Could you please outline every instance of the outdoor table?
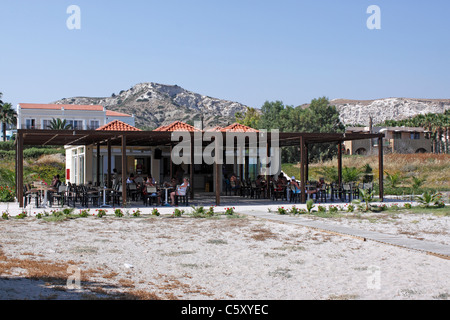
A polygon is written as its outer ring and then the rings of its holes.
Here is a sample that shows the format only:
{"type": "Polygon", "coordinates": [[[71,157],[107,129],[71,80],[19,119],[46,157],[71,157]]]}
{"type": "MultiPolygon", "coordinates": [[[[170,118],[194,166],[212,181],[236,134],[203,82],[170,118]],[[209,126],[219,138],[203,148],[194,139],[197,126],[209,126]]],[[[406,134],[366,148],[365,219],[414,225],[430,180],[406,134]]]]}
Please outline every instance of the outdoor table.
{"type": "Polygon", "coordinates": [[[165,200],[164,205],[166,206],[170,206],[170,204],[168,202],[168,190],[173,189],[173,187],[162,187],[160,188],[165,190],[165,200]]]}
{"type": "Polygon", "coordinates": [[[98,188],[99,192],[102,192],[103,190],[103,205],[102,203],[101,207],[111,207],[110,205],[106,204],[106,192],[109,191],[114,191],[112,190],[114,189],[105,187],[103,188],[98,188]]]}
{"type": "Polygon", "coordinates": [[[43,192],[44,194],[44,198],[42,203],[41,204],[42,208],[47,208],[48,200],[47,192],[50,191],[55,191],[57,190],[52,187],[47,186],[43,185],[41,185],[31,189],[30,192],[43,192]]]}

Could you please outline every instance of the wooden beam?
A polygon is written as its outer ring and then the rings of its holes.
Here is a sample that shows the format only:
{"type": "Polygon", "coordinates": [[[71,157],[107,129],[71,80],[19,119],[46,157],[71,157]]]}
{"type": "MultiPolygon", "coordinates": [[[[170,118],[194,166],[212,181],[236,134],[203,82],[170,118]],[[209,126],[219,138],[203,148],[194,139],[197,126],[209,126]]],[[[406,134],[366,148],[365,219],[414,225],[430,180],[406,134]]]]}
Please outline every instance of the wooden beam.
{"type": "Polygon", "coordinates": [[[48,144],[53,140],[59,136],[57,133],[56,135],[55,135],[50,139],[48,140],[44,143],[43,144],[44,146],[48,144]]]}
{"type": "Polygon", "coordinates": [[[383,186],[384,177],[383,150],[383,139],[384,138],[380,137],[378,139],[378,144],[379,152],[378,156],[379,160],[379,196],[382,203],[384,200],[384,184],[383,186]]]}
{"type": "Polygon", "coordinates": [[[122,134],[122,201],[124,206],[126,206],[127,202],[127,162],[126,143],[126,136],[122,134]]]}

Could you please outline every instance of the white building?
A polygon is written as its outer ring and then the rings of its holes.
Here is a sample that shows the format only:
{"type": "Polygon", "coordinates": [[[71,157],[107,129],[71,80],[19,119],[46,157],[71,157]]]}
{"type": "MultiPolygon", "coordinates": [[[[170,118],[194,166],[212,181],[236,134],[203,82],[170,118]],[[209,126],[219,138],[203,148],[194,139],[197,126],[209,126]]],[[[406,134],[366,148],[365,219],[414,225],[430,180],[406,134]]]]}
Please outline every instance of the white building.
{"type": "Polygon", "coordinates": [[[106,110],[105,107],[98,105],[67,105],[45,104],[36,104],[20,103],[17,107],[17,129],[40,129],[42,130],[49,129],[50,122],[54,119],[66,120],[67,123],[71,125],[73,129],[80,130],[94,130],[109,123],[114,120],[119,120],[132,126],[136,125],[134,115],[130,115],[113,111],[106,110]]]}

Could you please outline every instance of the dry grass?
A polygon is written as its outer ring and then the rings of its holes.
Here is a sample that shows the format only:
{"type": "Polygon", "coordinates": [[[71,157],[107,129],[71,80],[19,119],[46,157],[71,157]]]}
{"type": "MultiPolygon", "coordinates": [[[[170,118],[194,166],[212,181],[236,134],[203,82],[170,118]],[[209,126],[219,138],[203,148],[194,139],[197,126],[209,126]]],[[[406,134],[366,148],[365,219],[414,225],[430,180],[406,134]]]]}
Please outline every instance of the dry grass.
{"type": "MultiPolygon", "coordinates": [[[[411,177],[414,176],[426,179],[423,186],[429,188],[450,190],[450,155],[446,154],[389,154],[384,156],[384,170],[392,174],[399,172],[402,178],[399,186],[411,186],[411,177]]],[[[373,169],[374,179],[378,179],[379,175],[378,156],[345,156],[342,163],[343,167],[355,167],[360,168],[367,164],[373,169]]],[[[310,179],[318,180],[321,176],[320,169],[324,167],[337,167],[337,159],[332,159],[334,160],[310,164],[310,179]]]]}

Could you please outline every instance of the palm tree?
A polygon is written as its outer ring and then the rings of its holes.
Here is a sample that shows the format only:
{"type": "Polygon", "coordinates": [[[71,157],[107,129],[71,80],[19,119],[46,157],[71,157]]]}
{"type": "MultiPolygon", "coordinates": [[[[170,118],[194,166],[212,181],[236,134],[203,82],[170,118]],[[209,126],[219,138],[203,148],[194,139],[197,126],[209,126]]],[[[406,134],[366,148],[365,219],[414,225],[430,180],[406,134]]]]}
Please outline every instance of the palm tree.
{"type": "Polygon", "coordinates": [[[17,120],[17,114],[15,110],[13,108],[11,103],[2,103],[0,106],[0,122],[2,123],[3,137],[3,141],[6,141],[6,126],[9,124],[15,124],[17,120]]]}
{"type": "Polygon", "coordinates": [[[72,129],[72,125],[68,123],[67,122],[64,118],[64,120],[58,119],[53,118],[47,128],[53,130],[68,130],[72,129]]]}

